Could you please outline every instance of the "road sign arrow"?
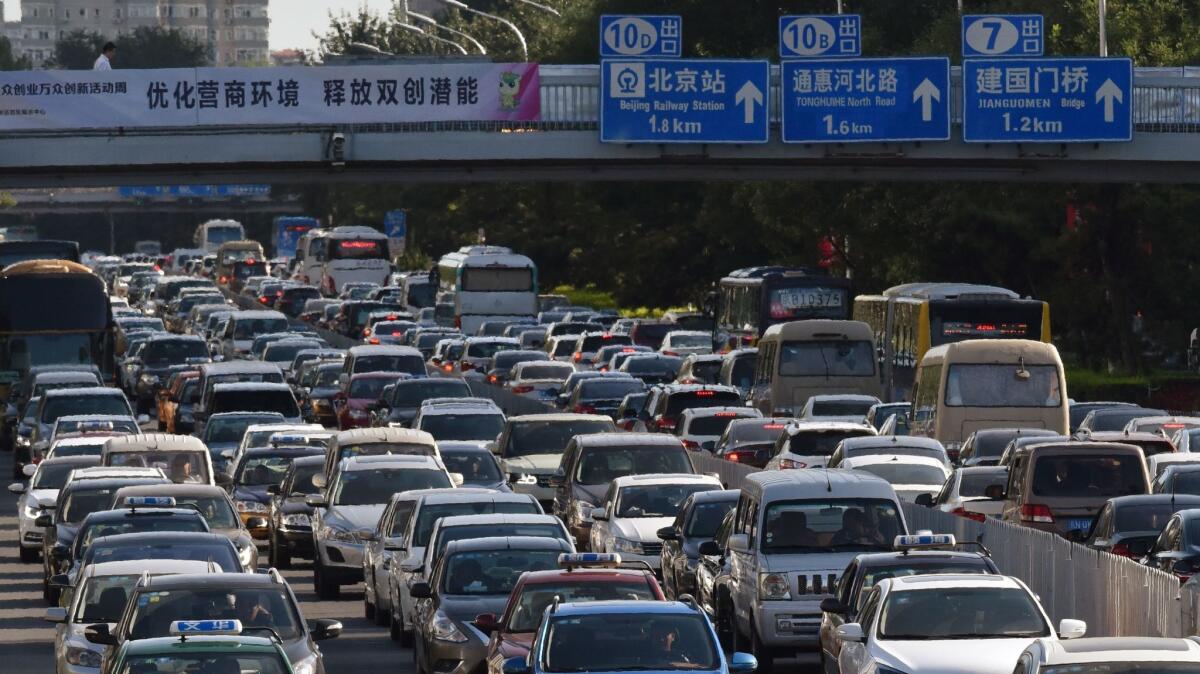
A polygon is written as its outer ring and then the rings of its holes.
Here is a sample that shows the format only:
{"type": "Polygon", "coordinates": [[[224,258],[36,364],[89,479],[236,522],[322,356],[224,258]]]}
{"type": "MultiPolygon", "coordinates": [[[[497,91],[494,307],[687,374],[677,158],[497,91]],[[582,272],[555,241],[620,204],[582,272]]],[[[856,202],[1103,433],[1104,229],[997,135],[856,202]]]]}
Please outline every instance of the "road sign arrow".
{"type": "Polygon", "coordinates": [[[761,105],[763,102],[763,93],[752,81],[747,80],[743,86],[738,90],[735,96],[735,105],[744,105],[744,124],[750,124],[754,123],[756,105],[761,105]]]}
{"type": "Polygon", "coordinates": [[[926,78],[915,88],[912,100],[915,102],[920,100],[922,104],[922,121],[928,122],[932,120],[932,102],[936,101],[940,102],[941,98],[940,89],[928,78],[926,78]]]}
{"type": "Polygon", "coordinates": [[[1123,103],[1123,92],[1120,87],[1115,84],[1112,79],[1106,79],[1096,92],[1095,101],[1098,103],[1103,100],[1104,104],[1104,122],[1109,123],[1114,122],[1114,100],[1119,103],[1123,103]]]}

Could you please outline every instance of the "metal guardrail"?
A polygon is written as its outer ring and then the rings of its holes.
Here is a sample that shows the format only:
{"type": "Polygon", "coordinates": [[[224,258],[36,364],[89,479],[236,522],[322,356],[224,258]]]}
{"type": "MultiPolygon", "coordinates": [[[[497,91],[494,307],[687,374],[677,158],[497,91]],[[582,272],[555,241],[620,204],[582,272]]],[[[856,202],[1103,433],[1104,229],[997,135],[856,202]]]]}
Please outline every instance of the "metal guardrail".
{"type": "MultiPolygon", "coordinates": [[[[1055,622],[1066,617],[1087,621],[1089,636],[1153,636],[1176,637],[1200,633],[1200,583],[1190,583],[1181,602],[1179,581],[1172,575],[1139,564],[1132,560],[1099,552],[1052,534],[991,519],[982,523],[913,504],[904,504],[905,516],[910,530],[927,529],[940,533],[953,533],[959,541],[979,541],[989,548],[992,558],[1003,573],[1020,578],[1038,595],[1047,612],[1055,622]]],[[[697,453],[693,458],[700,472],[715,472],[728,488],[739,489],[746,476],[758,470],[697,453]]]]}

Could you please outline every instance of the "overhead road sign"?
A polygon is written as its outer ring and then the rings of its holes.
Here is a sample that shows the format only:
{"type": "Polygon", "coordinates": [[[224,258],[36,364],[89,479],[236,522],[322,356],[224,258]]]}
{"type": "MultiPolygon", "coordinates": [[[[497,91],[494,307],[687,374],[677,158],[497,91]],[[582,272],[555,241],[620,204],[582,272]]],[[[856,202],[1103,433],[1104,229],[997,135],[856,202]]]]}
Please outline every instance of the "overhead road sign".
{"type": "Polygon", "coordinates": [[[969,142],[1099,142],[1132,140],[1133,68],[1129,58],[1054,58],[1050,59],[966,59],[963,68],[964,97],[963,118],[964,141],[969,142]]]}
{"type": "Polygon", "coordinates": [[[682,30],[682,18],[676,15],[602,15],[600,21],[600,58],[678,58],[681,54],[682,30]]]}
{"type": "Polygon", "coordinates": [[[769,62],[765,61],[710,59],[661,60],[606,60],[601,64],[601,110],[600,121],[601,141],[613,143],[767,143],[768,137],[769,62]]]}
{"type": "Polygon", "coordinates": [[[781,85],[782,136],[785,143],[941,141],[950,138],[950,69],[948,57],[914,57],[910,58],[865,58],[828,60],[786,61],[782,64],[781,85]]]}
{"type": "Polygon", "coordinates": [[[217,198],[262,197],[270,196],[271,190],[270,185],[237,184],[233,185],[178,185],[156,186],[122,186],[117,188],[118,195],[127,198],[217,198]]]}
{"type": "Polygon", "coordinates": [[[861,16],[847,15],[788,15],[779,17],[779,51],[781,59],[806,58],[852,57],[861,55],[861,16]]]}
{"type": "Polygon", "coordinates": [[[1004,56],[1019,57],[1042,56],[1044,48],[1044,19],[1042,15],[1034,14],[1021,14],[1019,15],[963,15],[962,20],[962,47],[964,57],[999,57],[1004,56]]]}

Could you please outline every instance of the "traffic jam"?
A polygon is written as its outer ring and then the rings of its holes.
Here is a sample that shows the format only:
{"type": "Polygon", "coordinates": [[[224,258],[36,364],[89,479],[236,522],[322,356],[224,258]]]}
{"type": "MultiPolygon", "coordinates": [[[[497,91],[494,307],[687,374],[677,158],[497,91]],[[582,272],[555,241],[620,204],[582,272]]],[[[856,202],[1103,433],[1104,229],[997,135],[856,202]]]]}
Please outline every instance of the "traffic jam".
{"type": "Polygon", "coordinates": [[[521,674],[695,671],[727,673],[820,668],[822,674],[1197,672],[1200,643],[1185,639],[1089,639],[1082,620],[1054,620],[1024,580],[1002,573],[987,545],[907,524],[917,510],[1035,529],[1187,579],[1200,567],[1200,452],[1200,418],[1118,401],[1074,401],[1050,331],[1050,306],[1003,288],[945,282],[911,283],[869,294],[818,268],[764,266],[735,270],[716,280],[701,307],[644,319],[572,303],[568,296],[540,293],[536,262],[502,245],[470,245],[444,255],[428,270],[396,270],[385,235],[371,228],[289,224],[294,244],[271,255],[234,220],[213,220],[196,227],[194,247],[164,252],[152,241],[121,257],[85,251],[69,241],[0,242],[0,385],[7,407],[0,444],[12,453],[21,563],[40,570],[46,620],[55,628],[53,670],[59,674],[335,674],[319,643],[342,636],[341,620],[305,617],[296,593],[311,591],[322,602],[362,596],[361,612],[421,674],[521,674]],[[311,570],[311,587],[294,588],[296,568],[311,570]]]}

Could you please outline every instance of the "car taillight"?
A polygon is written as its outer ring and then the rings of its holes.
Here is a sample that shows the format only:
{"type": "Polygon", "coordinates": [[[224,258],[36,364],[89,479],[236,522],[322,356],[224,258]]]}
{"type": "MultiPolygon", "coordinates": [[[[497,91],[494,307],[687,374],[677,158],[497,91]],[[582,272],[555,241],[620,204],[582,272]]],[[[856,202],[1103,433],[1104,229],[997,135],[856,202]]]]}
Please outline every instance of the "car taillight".
{"type": "Polygon", "coordinates": [[[463,371],[472,370],[476,367],[471,363],[469,361],[463,360],[460,365],[460,369],[463,371]]]}
{"type": "Polygon", "coordinates": [[[968,511],[963,507],[960,506],[951,511],[952,514],[979,522],[985,522],[986,516],[980,513],[968,511]]]}
{"type": "Polygon", "coordinates": [[[452,372],[453,368],[453,364],[448,363],[443,366],[443,369],[447,372],[452,372]]]}
{"type": "Polygon", "coordinates": [[[743,463],[751,461],[754,459],[757,452],[744,450],[736,450],[725,455],[726,459],[733,462],[743,463]]]}
{"type": "Polygon", "coordinates": [[[714,391],[708,390],[703,390],[695,392],[697,397],[711,397],[715,395],[714,391]]]}
{"type": "Polygon", "coordinates": [[[494,384],[498,381],[498,377],[495,375],[489,375],[488,377],[488,381],[494,384]]]}
{"type": "Polygon", "coordinates": [[[364,328],[363,331],[363,335],[364,337],[368,336],[372,333],[371,332],[370,328],[364,328]]]}
{"type": "Polygon", "coordinates": [[[687,439],[683,439],[682,442],[686,449],[693,450],[697,450],[700,448],[699,443],[693,440],[687,439]]]}
{"type": "Polygon", "coordinates": [[[260,297],[260,302],[265,304],[270,300],[269,296],[264,295],[260,297]]]}
{"type": "Polygon", "coordinates": [[[380,341],[378,337],[373,337],[368,340],[368,343],[374,345],[380,345],[380,341]]]}
{"type": "Polygon", "coordinates": [[[662,353],[663,355],[672,356],[678,356],[678,353],[673,351],[667,350],[663,350],[662,353]]]}
{"type": "Polygon", "coordinates": [[[714,416],[721,418],[731,418],[739,416],[739,413],[735,412],[717,412],[714,416]]]}
{"type": "Polygon", "coordinates": [[[660,415],[656,420],[656,424],[659,430],[674,430],[677,422],[676,418],[660,415]]]}
{"type": "Polygon", "coordinates": [[[573,360],[579,363],[582,359],[582,353],[580,352],[575,352],[573,355],[573,360]]]}
{"type": "Polygon", "coordinates": [[[597,411],[593,406],[585,404],[580,403],[575,406],[573,412],[580,414],[593,414],[597,411]]]}
{"type": "Polygon", "coordinates": [[[532,392],[535,388],[531,386],[515,386],[511,388],[511,392],[518,394],[522,394],[532,392]]]}
{"type": "Polygon", "coordinates": [[[780,460],[780,469],[800,469],[808,467],[806,463],[785,458],[780,460]]]}
{"type": "Polygon", "coordinates": [[[219,278],[219,282],[222,283],[227,283],[229,279],[228,277],[224,276],[220,276],[219,278]]]}
{"type": "Polygon", "coordinates": [[[1023,504],[1020,509],[1020,520],[1026,522],[1045,523],[1049,524],[1054,522],[1054,518],[1048,506],[1040,504],[1023,504]]]}

